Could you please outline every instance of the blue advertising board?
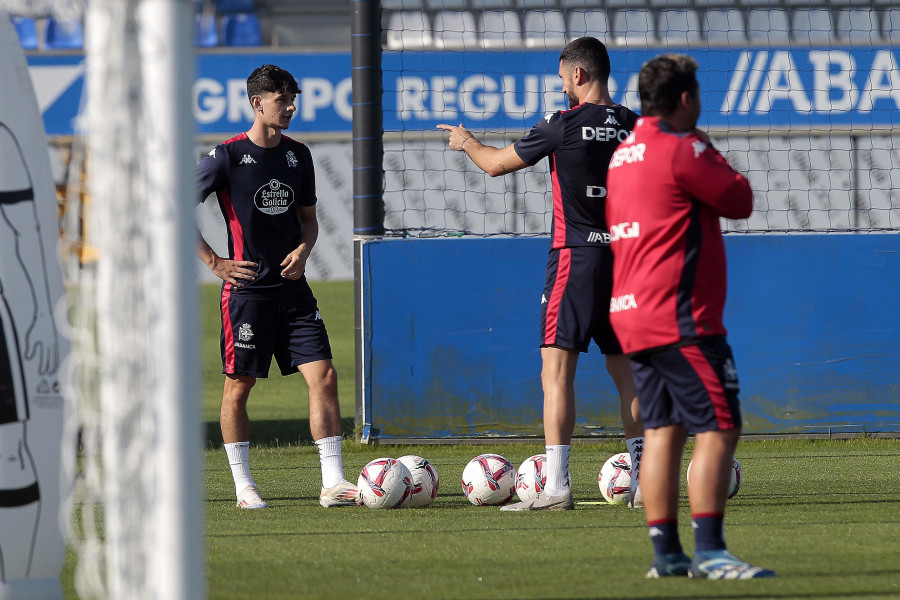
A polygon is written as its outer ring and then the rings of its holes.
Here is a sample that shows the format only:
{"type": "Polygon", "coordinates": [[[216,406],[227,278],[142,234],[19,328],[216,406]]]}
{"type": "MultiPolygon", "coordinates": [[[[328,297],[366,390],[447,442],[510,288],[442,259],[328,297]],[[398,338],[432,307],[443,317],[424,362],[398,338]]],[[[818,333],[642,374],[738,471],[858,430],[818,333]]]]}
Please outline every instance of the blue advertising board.
{"type": "MultiPolygon", "coordinates": [[[[793,48],[768,47],[751,49],[687,48],[668,50],[689,54],[697,60],[704,110],[700,125],[705,128],[840,127],[890,127],[900,122],[900,68],[895,47],[793,48]]],[[[568,108],[558,73],[558,51],[524,51],[516,52],[455,52],[385,53],[383,63],[385,130],[431,129],[436,122],[465,122],[468,126],[493,130],[519,130],[529,128],[546,113],[568,108]]],[[[658,47],[609,51],[612,67],[610,90],[614,100],[640,112],[636,78],[643,62],[661,53],[658,47]]]]}
{"type": "MultiPolygon", "coordinates": [[[[363,247],[364,351],[367,361],[364,373],[363,426],[371,438],[452,438],[542,435],[542,418],[539,340],[540,298],[549,239],[545,238],[441,239],[388,239],[366,242],[363,247]]],[[[743,429],[746,434],[794,434],[898,432],[900,428],[900,294],[900,234],[846,235],[727,235],[725,241],[728,254],[728,300],[724,317],[740,380],[743,429]]],[[[576,387],[576,435],[620,432],[619,400],[599,350],[594,346],[579,359],[576,387]]]]}
{"type": "MultiPolygon", "coordinates": [[[[704,108],[702,128],[869,127],[894,127],[900,118],[900,65],[897,47],[726,48],[670,49],[690,54],[698,61],[704,108]]],[[[518,51],[494,52],[385,52],[383,57],[384,127],[386,131],[431,130],[437,122],[465,122],[469,127],[500,131],[525,131],[547,112],[568,108],[558,74],[558,51],[518,51]]],[[[267,62],[279,64],[295,74],[303,91],[298,99],[297,130],[317,132],[349,132],[352,124],[350,53],[233,53],[198,54],[192,104],[198,132],[225,134],[249,128],[253,115],[245,95],[245,80],[253,68],[267,62]]],[[[84,84],[84,56],[31,54],[28,59],[48,135],[69,135],[74,132],[84,84]]],[[[657,48],[609,50],[613,67],[610,86],[614,100],[639,110],[636,75],[644,62],[661,51],[657,48]]]]}
{"type": "MultiPolygon", "coordinates": [[[[192,108],[198,133],[228,134],[249,129],[254,115],[246,95],[246,79],[253,69],[265,63],[278,64],[293,73],[301,87],[294,127],[298,130],[320,132],[351,131],[351,58],[349,53],[217,53],[197,55],[195,78],[192,91],[192,108]]],[[[58,55],[30,54],[28,61],[48,135],[55,136],[72,135],[77,129],[77,118],[85,85],[85,56],[72,54],[58,55]]]]}

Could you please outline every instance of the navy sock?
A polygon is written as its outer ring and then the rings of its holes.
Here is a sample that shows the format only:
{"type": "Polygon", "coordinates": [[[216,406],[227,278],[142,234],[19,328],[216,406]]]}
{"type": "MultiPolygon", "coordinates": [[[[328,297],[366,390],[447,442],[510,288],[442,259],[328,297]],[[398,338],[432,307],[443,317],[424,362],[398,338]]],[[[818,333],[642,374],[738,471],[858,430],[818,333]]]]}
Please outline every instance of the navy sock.
{"type": "Polygon", "coordinates": [[[696,552],[701,552],[718,550],[722,550],[726,548],[724,536],[724,515],[716,513],[707,513],[692,515],[692,523],[695,539],[695,548],[696,552]]]}
{"type": "Polygon", "coordinates": [[[647,523],[652,544],[656,555],[674,554],[683,552],[678,533],[677,524],[677,519],[663,519],[647,523]]]}

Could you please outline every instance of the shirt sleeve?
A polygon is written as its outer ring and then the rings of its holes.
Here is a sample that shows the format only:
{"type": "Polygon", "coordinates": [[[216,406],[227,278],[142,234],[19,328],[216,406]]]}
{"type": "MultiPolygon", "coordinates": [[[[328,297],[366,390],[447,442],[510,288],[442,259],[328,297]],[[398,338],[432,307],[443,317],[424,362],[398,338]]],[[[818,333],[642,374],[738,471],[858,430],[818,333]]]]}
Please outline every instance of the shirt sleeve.
{"type": "Polygon", "coordinates": [[[514,142],[514,149],[518,155],[527,165],[532,166],[555,151],[562,142],[564,130],[562,122],[561,113],[557,112],[548,114],[532,128],[528,134],[514,142]]]}
{"type": "Polygon", "coordinates": [[[752,210],[752,190],[747,179],[732,168],[724,157],[713,147],[694,135],[688,135],[680,141],[673,156],[672,169],[676,181],[693,197],[715,209],[721,216],[731,219],[748,218],[752,210]]]}
{"type": "Polygon", "coordinates": [[[310,150],[305,144],[301,144],[299,154],[303,170],[302,187],[298,195],[298,203],[302,206],[314,206],[317,202],[314,165],[310,150]]]}
{"type": "Polygon", "coordinates": [[[227,153],[221,144],[216,147],[202,159],[197,169],[198,193],[198,203],[202,203],[210,194],[226,187],[225,183],[227,179],[228,161],[227,153]]]}

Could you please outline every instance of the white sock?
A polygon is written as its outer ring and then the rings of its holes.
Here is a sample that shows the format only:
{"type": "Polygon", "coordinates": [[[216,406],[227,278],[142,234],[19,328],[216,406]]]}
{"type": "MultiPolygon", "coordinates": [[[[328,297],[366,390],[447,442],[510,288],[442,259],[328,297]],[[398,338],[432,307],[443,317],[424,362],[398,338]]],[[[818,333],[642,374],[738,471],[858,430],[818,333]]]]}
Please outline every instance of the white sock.
{"type": "Polygon", "coordinates": [[[322,486],[324,490],[332,487],[345,478],[343,473],[341,449],[341,436],[334,436],[320,439],[315,441],[318,448],[322,475],[322,486]]]}
{"type": "Polygon", "coordinates": [[[547,480],[545,486],[545,493],[552,496],[560,495],[566,492],[570,487],[568,465],[571,445],[546,445],[547,462],[547,480]]]}
{"type": "Polygon", "coordinates": [[[631,474],[631,479],[634,485],[631,487],[634,487],[638,484],[640,463],[643,451],[644,437],[626,438],[626,445],[632,461],[631,474]]]}
{"type": "Polygon", "coordinates": [[[237,494],[243,491],[249,485],[256,485],[250,474],[249,461],[249,441],[242,442],[228,443],[224,444],[225,449],[231,469],[237,494]]]}

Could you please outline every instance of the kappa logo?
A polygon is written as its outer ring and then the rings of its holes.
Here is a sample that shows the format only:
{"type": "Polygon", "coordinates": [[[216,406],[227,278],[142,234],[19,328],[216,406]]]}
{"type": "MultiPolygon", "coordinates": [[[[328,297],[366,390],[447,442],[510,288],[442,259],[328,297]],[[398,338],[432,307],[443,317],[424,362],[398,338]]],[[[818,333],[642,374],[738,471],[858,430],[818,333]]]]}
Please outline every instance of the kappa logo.
{"type": "Polygon", "coordinates": [[[609,124],[618,126],[619,125],[620,125],[616,119],[613,115],[609,115],[606,120],[604,124],[609,124]]]}
{"type": "Polygon", "coordinates": [[[737,371],[733,361],[731,358],[727,358],[724,362],[723,367],[725,381],[723,386],[727,389],[739,389],[737,371]]]}
{"type": "Polygon", "coordinates": [[[708,146],[704,143],[700,141],[692,141],[692,147],[694,151],[694,157],[697,158],[706,150],[708,146]]]}
{"type": "Polygon", "coordinates": [[[253,338],[254,334],[249,323],[245,323],[240,326],[239,331],[239,339],[244,342],[249,341],[253,338]]]}
{"type": "Polygon", "coordinates": [[[254,164],[257,162],[248,154],[244,154],[242,158],[239,163],[240,164],[254,164]]]}
{"type": "Polygon", "coordinates": [[[216,148],[213,148],[208,154],[208,156],[215,158],[216,156],[216,148]]]}
{"type": "Polygon", "coordinates": [[[635,294],[627,294],[611,298],[610,303],[610,313],[615,313],[638,308],[634,295],[635,294]]]}
{"type": "Polygon", "coordinates": [[[323,319],[319,310],[316,310],[314,318],[314,320],[319,321],[323,321],[323,319]]]}
{"type": "Polygon", "coordinates": [[[541,299],[541,305],[549,303],[545,295],[543,293],[541,299]]]}
{"type": "Polygon", "coordinates": [[[292,150],[286,153],[286,158],[288,167],[292,168],[298,166],[298,161],[292,150]]]}

